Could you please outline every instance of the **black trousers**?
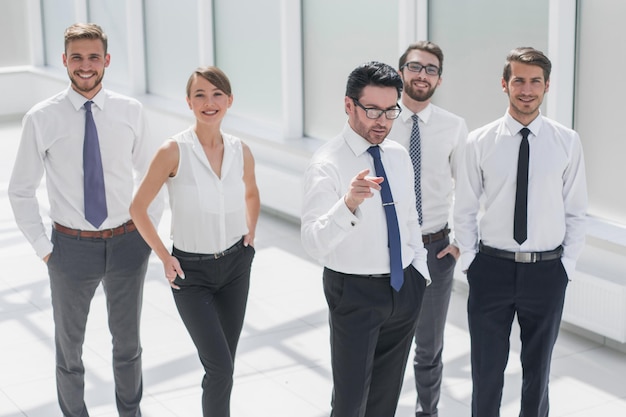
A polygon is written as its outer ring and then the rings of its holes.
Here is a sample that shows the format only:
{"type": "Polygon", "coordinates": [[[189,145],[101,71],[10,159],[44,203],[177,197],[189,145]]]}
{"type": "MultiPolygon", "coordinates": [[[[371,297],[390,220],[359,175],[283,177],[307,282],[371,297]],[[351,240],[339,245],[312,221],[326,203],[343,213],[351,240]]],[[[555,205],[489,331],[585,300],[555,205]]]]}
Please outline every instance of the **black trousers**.
{"type": "Polygon", "coordinates": [[[410,266],[404,270],[404,284],[398,293],[391,288],[389,279],[371,278],[335,272],[326,268],[323,275],[324,289],[329,309],[331,356],[334,387],[331,417],[370,417],[393,416],[396,410],[408,357],[425,288],[425,279],[414,267],[410,266]]]}
{"type": "Polygon", "coordinates": [[[178,311],[196,347],[205,372],[202,383],[203,392],[202,401],[203,417],[230,417],[230,399],[233,383],[234,359],[244,320],[249,288],[251,265],[255,252],[253,246],[247,246],[217,259],[197,260],[199,254],[186,253],[174,248],[173,254],[179,261],[185,274],[185,280],[177,276],[175,283],[181,288],[172,290],[178,311]]]}
{"type": "Polygon", "coordinates": [[[521,330],[521,363],[523,372],[520,417],[547,417],[549,411],[548,386],[552,353],[558,335],[568,279],[560,259],[534,263],[519,263],[478,253],[467,272],[469,287],[468,312],[471,341],[471,356],[473,387],[472,402],[472,417],[498,417],[501,401],[505,370],[509,354],[512,322],[516,314],[521,330]]]}

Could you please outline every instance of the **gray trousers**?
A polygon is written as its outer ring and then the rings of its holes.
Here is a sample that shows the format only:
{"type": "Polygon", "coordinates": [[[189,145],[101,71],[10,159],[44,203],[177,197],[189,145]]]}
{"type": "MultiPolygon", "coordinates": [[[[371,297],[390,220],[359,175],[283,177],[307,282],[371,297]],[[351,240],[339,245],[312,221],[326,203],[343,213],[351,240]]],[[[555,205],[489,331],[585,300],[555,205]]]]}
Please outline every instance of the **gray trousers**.
{"type": "Polygon", "coordinates": [[[71,237],[52,230],[54,248],[47,265],[50,279],[53,313],[55,325],[56,373],[58,400],[64,417],[89,417],[84,400],[84,369],[82,355],[87,319],[92,298],[98,286],[102,283],[106,298],[109,328],[112,336],[113,352],[113,369],[115,385],[116,404],[120,417],[141,417],[139,406],[142,395],[141,347],[139,327],[144,281],[150,250],[137,231],[107,239],[91,239],[71,237]]]}
{"type": "Polygon", "coordinates": [[[443,366],[442,357],[444,338],[444,331],[452,288],[454,269],[456,262],[453,256],[449,254],[440,260],[436,258],[437,253],[444,249],[449,243],[449,239],[445,238],[439,241],[424,245],[428,251],[427,262],[432,281],[425,291],[415,335],[415,345],[414,370],[417,395],[416,410],[416,417],[438,417],[438,407],[441,387],[443,366]]]}

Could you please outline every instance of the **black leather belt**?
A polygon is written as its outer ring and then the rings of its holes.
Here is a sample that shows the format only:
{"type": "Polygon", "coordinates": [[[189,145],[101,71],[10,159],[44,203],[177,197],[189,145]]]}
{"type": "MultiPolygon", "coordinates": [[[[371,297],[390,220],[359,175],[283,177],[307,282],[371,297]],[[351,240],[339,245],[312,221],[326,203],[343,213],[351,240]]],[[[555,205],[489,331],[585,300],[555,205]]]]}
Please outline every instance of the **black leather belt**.
{"type": "Polygon", "coordinates": [[[202,261],[219,259],[220,258],[236,252],[244,247],[243,238],[236,243],[232,246],[221,252],[216,253],[212,254],[195,254],[182,251],[174,247],[172,253],[175,257],[185,261],[202,261]]]}
{"type": "Polygon", "coordinates": [[[432,233],[433,234],[422,235],[422,239],[424,244],[427,244],[436,242],[444,239],[449,235],[450,231],[450,229],[446,227],[438,232],[432,233]]]}
{"type": "Polygon", "coordinates": [[[390,279],[390,273],[376,274],[354,274],[339,272],[326,267],[324,269],[332,273],[349,277],[357,278],[362,279],[390,279]]]}
{"type": "Polygon", "coordinates": [[[509,260],[519,263],[533,263],[560,259],[563,252],[563,248],[562,245],[551,251],[537,252],[516,252],[501,250],[485,245],[481,242],[479,245],[479,251],[486,255],[509,260]]]}

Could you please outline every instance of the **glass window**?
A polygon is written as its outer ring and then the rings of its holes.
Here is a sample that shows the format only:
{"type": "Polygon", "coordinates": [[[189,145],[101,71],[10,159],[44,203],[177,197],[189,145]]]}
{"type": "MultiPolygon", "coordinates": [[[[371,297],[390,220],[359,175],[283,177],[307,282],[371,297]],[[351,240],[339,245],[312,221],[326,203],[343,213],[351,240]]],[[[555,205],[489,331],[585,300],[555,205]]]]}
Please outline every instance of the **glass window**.
{"type": "Polygon", "coordinates": [[[100,25],[108,37],[108,51],[111,56],[111,62],[106,71],[105,83],[109,80],[121,86],[129,87],[129,80],[128,75],[129,71],[128,58],[128,38],[126,8],[126,0],[109,0],[105,1],[89,0],[88,5],[88,9],[89,21],[100,25]]]}
{"type": "Polygon", "coordinates": [[[185,88],[189,75],[199,66],[206,63],[199,63],[199,41],[197,0],[178,0],[174,2],[167,0],[145,0],[144,5],[146,54],[147,87],[149,93],[176,100],[185,100],[185,88]]]}
{"type": "Polygon", "coordinates": [[[451,111],[465,117],[469,128],[474,129],[500,117],[506,112],[507,102],[501,87],[502,70],[506,56],[511,49],[522,46],[530,46],[548,53],[548,2],[544,0],[530,0],[522,2],[502,2],[502,0],[478,0],[473,1],[439,0],[429,2],[429,38],[441,47],[444,53],[442,83],[432,101],[451,111]]]}
{"type": "Polygon", "coordinates": [[[609,0],[580,0],[579,5],[577,75],[575,85],[575,128],[579,133],[584,146],[589,198],[589,214],[626,225],[626,196],[624,182],[626,175],[626,166],[623,161],[626,150],[626,142],[623,131],[624,107],[623,97],[626,96],[626,87],[621,72],[626,66],[626,56],[621,52],[626,36],[626,28],[623,24],[623,18],[626,14],[626,3],[609,0]],[[601,74],[597,69],[602,66],[601,74]]]}
{"type": "Polygon", "coordinates": [[[47,1],[42,1],[41,3],[43,18],[43,27],[45,58],[45,65],[64,70],[62,58],[64,52],[64,33],[65,29],[76,22],[73,0],[58,0],[53,2],[47,1]]]}
{"type": "Polygon", "coordinates": [[[25,65],[30,64],[30,52],[28,27],[26,13],[27,2],[18,1],[4,1],[2,4],[2,13],[0,13],[0,50],[3,52],[0,55],[0,67],[4,66],[25,65]]]}
{"type": "Polygon", "coordinates": [[[226,73],[232,84],[234,99],[231,113],[273,125],[282,124],[281,45],[281,0],[214,0],[216,65],[226,73]]]}
{"type": "Polygon", "coordinates": [[[328,139],[338,134],[346,121],[344,102],[346,83],[349,73],[361,63],[374,60],[384,62],[396,68],[399,56],[398,37],[398,1],[360,0],[317,0],[304,1],[302,7],[303,25],[304,95],[304,127],[306,136],[328,139]]]}

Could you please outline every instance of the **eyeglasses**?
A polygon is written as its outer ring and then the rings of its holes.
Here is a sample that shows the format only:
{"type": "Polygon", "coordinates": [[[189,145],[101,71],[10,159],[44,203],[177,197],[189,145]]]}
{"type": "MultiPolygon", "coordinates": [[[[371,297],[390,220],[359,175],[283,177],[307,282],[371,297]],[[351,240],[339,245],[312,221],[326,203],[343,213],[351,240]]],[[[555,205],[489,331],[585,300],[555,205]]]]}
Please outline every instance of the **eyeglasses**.
{"type": "Polygon", "coordinates": [[[406,67],[410,72],[420,73],[424,68],[426,73],[427,74],[433,76],[440,75],[441,69],[434,65],[423,65],[417,62],[407,62],[400,68],[402,69],[406,67]]]}
{"type": "Polygon", "coordinates": [[[352,98],[355,104],[364,110],[367,118],[372,119],[377,119],[381,117],[384,112],[386,119],[392,120],[398,118],[400,114],[402,109],[398,107],[391,109],[383,110],[375,108],[367,108],[362,105],[356,98],[352,98]]]}

